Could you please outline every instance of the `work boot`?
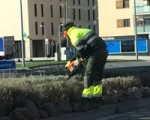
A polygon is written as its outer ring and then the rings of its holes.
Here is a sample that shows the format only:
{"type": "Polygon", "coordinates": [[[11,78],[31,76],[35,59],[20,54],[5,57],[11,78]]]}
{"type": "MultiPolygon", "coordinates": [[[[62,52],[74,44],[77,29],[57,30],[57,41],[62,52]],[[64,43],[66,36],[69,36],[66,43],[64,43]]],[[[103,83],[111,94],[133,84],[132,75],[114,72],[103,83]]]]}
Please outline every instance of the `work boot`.
{"type": "Polygon", "coordinates": [[[93,103],[95,103],[98,109],[100,106],[101,104],[102,106],[102,97],[94,97],[93,99],[93,103]]]}
{"type": "Polygon", "coordinates": [[[89,108],[89,98],[81,98],[81,100],[77,103],[74,105],[73,111],[76,112],[86,112],[89,108]]]}
{"type": "Polygon", "coordinates": [[[93,99],[94,98],[90,99],[88,108],[89,110],[98,109],[99,108],[98,104],[93,101],[93,99]]]}

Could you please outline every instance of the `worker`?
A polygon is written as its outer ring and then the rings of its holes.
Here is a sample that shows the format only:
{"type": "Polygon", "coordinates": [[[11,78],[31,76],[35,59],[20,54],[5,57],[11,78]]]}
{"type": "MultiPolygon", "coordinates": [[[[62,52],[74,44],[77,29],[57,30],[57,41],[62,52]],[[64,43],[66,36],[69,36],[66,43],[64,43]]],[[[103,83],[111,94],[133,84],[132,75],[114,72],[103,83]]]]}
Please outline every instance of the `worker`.
{"type": "Polygon", "coordinates": [[[69,22],[65,24],[64,25],[64,37],[66,37],[72,44],[76,49],[76,53],[70,60],[66,65],[70,64],[69,63],[77,58],[79,58],[83,60],[87,60],[85,69],[84,78],[84,88],[83,90],[81,99],[79,103],[75,105],[74,110],[74,111],[78,112],[83,111],[85,111],[92,108],[90,108],[91,103],[98,103],[98,101],[100,101],[102,97],[102,77],[105,64],[107,59],[108,53],[107,51],[105,42],[103,41],[101,37],[98,36],[95,32],[90,29],[84,28],[79,28],[73,23],[75,22],[69,22]]]}

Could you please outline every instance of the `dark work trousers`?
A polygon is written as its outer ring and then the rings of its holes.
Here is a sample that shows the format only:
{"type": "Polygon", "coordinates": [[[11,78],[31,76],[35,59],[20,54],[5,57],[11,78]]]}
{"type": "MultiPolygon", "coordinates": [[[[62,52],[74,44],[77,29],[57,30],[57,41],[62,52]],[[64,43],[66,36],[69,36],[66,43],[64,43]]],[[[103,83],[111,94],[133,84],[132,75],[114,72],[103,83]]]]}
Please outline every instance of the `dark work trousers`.
{"type": "Polygon", "coordinates": [[[96,50],[90,54],[89,58],[88,58],[85,70],[84,81],[84,88],[88,88],[93,85],[95,86],[96,85],[101,84],[101,82],[103,74],[104,67],[107,59],[108,53],[106,49],[102,49],[98,48],[100,49],[96,50]]]}

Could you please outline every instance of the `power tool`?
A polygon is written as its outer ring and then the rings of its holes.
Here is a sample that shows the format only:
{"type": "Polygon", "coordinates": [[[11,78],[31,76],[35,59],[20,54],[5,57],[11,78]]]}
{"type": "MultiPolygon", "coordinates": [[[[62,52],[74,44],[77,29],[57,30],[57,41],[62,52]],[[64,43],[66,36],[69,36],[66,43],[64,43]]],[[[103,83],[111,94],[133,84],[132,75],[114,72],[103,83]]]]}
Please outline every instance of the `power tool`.
{"type": "Polygon", "coordinates": [[[65,64],[65,69],[69,77],[67,78],[69,79],[73,76],[78,73],[82,70],[83,70],[84,66],[84,63],[82,59],[78,58],[76,58],[76,59],[72,61],[68,61],[66,65],[65,64]]]}

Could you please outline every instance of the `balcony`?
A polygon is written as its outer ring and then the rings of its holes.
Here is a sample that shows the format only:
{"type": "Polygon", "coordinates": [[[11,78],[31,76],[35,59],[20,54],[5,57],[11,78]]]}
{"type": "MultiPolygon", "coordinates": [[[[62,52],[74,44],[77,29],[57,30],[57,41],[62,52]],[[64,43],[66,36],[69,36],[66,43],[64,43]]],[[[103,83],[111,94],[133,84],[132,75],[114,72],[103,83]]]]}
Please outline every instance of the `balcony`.
{"type": "Polygon", "coordinates": [[[137,15],[142,14],[150,14],[150,6],[138,6],[137,5],[136,10],[137,15]]]}
{"type": "Polygon", "coordinates": [[[147,26],[137,26],[137,33],[150,32],[150,25],[145,25],[147,26]]]}

